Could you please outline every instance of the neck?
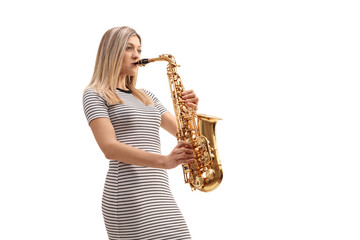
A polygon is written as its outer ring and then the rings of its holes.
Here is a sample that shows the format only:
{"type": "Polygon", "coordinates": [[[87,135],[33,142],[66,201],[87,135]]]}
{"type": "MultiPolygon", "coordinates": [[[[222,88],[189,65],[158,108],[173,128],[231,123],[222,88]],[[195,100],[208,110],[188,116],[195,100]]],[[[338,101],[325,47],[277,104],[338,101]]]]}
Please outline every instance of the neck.
{"type": "Polygon", "coordinates": [[[128,88],[126,86],[126,75],[121,75],[118,82],[117,87],[124,90],[128,90],[128,88]]]}

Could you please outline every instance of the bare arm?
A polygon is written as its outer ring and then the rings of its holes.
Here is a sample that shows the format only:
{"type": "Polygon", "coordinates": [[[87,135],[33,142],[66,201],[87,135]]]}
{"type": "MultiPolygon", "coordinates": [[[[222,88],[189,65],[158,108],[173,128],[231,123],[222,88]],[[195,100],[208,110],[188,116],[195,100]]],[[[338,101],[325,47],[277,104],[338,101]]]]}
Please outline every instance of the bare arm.
{"type": "Polygon", "coordinates": [[[180,142],[173,150],[170,154],[166,156],[158,154],[147,152],[142,150],[125,144],[117,141],[114,129],[109,119],[107,118],[96,118],[90,122],[90,126],[97,142],[100,148],[104,154],[106,158],[119,161],[124,163],[143,166],[158,168],[163,168],[167,169],[175,167],[180,164],[193,162],[194,161],[190,143],[185,142],[180,142]]]}
{"type": "Polygon", "coordinates": [[[174,136],[176,136],[177,130],[177,125],[175,116],[174,116],[169,112],[167,112],[163,114],[161,118],[161,127],[167,131],[174,136]]]}

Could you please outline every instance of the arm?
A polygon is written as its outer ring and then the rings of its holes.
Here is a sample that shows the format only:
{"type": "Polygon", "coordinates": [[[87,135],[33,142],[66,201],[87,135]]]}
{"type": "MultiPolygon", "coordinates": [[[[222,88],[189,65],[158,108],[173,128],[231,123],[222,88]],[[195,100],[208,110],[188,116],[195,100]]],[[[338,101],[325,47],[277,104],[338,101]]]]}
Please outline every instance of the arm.
{"type": "Polygon", "coordinates": [[[174,116],[169,112],[165,112],[161,117],[161,127],[167,131],[171,134],[176,137],[177,129],[177,125],[175,116],[174,116]]]}
{"type": "Polygon", "coordinates": [[[143,166],[149,167],[169,169],[175,167],[180,164],[192,162],[194,160],[191,148],[191,145],[186,142],[180,142],[168,156],[147,152],[142,150],[122,143],[117,141],[114,129],[109,119],[107,118],[96,118],[90,122],[90,126],[97,142],[100,148],[104,154],[106,158],[119,161],[124,163],[143,166]]]}

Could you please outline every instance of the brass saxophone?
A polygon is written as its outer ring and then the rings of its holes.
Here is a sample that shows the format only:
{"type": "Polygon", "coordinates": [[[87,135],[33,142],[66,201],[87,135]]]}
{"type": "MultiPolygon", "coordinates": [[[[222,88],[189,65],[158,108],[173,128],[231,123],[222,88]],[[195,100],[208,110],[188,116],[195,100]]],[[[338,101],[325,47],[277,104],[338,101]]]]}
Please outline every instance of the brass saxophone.
{"type": "Polygon", "coordinates": [[[136,64],[140,66],[144,66],[148,63],[158,61],[168,61],[167,72],[173,103],[175,115],[177,122],[177,132],[176,136],[178,142],[182,140],[192,144],[195,161],[190,164],[182,164],[185,182],[188,183],[193,191],[197,189],[204,192],[208,192],[217,188],[221,183],[223,176],[223,172],[216,144],[215,129],[217,121],[222,119],[215,117],[202,114],[197,114],[195,110],[186,106],[181,94],[185,90],[180,77],[177,71],[177,65],[174,57],[169,54],[163,54],[156,58],[146,59],[139,60],[136,64]]]}

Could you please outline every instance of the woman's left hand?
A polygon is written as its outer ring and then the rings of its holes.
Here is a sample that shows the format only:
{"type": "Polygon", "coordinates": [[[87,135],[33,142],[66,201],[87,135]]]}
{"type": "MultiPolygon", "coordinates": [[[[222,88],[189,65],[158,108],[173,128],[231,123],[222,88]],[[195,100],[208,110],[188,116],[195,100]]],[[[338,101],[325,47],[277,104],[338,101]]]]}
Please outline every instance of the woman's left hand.
{"type": "Polygon", "coordinates": [[[192,109],[197,110],[198,106],[199,99],[196,95],[193,90],[187,90],[182,93],[182,100],[183,98],[186,102],[185,104],[189,107],[194,108],[192,109]]]}

